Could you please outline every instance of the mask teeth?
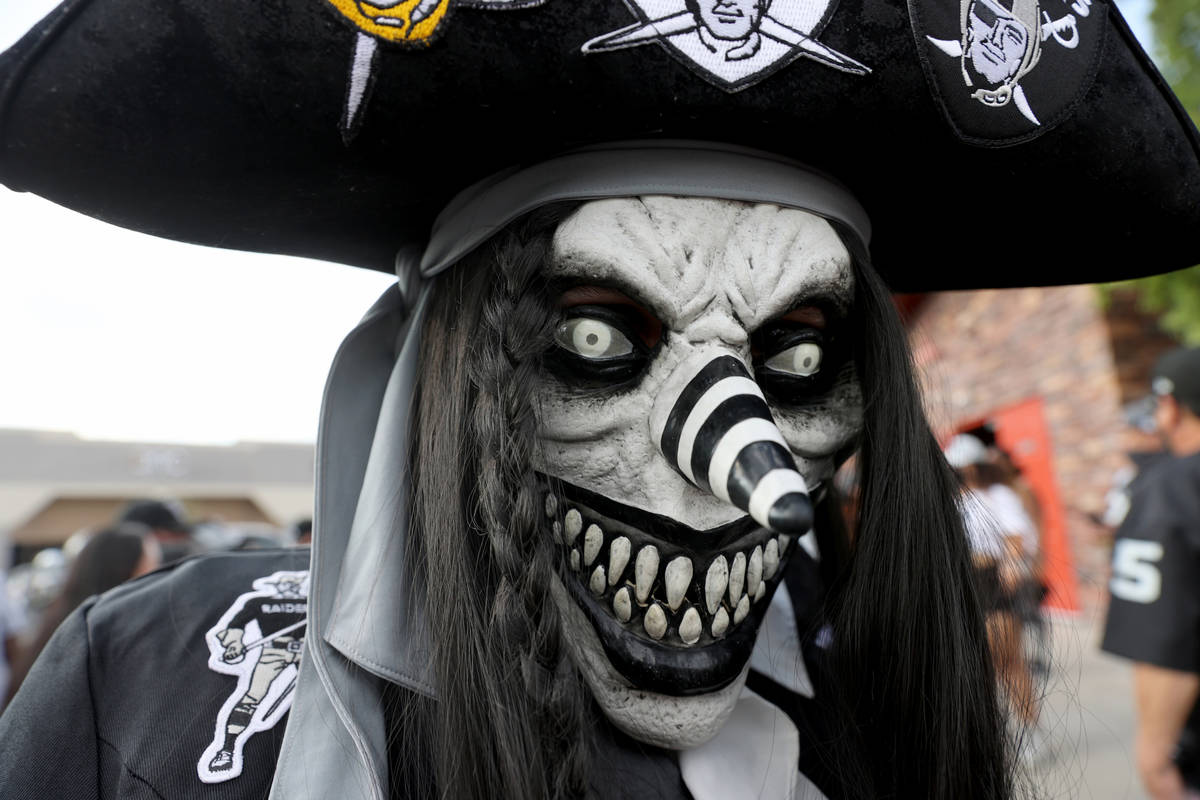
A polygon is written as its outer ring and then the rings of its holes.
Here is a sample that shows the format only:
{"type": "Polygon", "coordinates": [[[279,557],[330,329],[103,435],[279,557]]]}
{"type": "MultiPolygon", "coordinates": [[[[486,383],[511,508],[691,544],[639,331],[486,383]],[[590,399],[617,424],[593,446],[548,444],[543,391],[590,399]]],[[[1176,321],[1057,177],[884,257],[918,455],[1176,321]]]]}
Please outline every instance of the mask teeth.
{"type": "Polygon", "coordinates": [[[686,647],[708,644],[723,637],[746,619],[753,604],[765,598],[769,581],[776,577],[793,537],[774,533],[765,543],[722,553],[701,563],[695,558],[681,554],[665,557],[656,544],[637,544],[626,535],[606,533],[600,523],[588,521],[578,509],[568,507],[552,494],[547,494],[545,509],[550,523],[550,534],[563,549],[570,571],[617,620],[649,639],[686,647]]]}

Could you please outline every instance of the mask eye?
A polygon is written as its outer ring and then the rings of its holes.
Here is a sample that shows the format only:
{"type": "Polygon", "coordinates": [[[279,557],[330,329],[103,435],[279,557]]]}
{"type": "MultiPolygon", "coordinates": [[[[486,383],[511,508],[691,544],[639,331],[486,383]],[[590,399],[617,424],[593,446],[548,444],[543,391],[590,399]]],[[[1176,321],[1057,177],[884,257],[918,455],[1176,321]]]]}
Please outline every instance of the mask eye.
{"type": "Polygon", "coordinates": [[[841,324],[841,315],[814,304],[799,307],[780,318],[768,323],[751,335],[756,380],[772,403],[800,405],[816,401],[826,395],[848,358],[845,343],[837,333],[841,324]]]}
{"type": "Polygon", "coordinates": [[[802,377],[810,377],[816,374],[820,369],[823,358],[823,351],[821,346],[814,342],[803,342],[786,349],[767,359],[764,363],[764,367],[782,373],[802,377]]]}
{"type": "Polygon", "coordinates": [[[599,360],[614,359],[631,355],[634,350],[632,342],[622,331],[602,320],[590,317],[581,316],[565,320],[556,328],[555,338],[559,346],[576,355],[589,360],[599,360]]]}
{"type": "Polygon", "coordinates": [[[565,379],[581,387],[597,388],[624,383],[636,377],[650,360],[651,350],[639,333],[639,318],[623,306],[576,305],[565,310],[566,315],[555,328],[554,345],[547,354],[547,365],[565,379]]]}

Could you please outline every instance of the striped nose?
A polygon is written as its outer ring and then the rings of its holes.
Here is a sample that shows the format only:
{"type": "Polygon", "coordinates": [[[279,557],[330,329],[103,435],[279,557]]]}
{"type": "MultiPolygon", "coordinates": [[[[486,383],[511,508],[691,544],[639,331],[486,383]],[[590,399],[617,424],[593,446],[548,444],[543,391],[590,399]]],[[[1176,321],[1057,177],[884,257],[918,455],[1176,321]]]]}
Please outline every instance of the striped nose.
{"type": "MultiPolygon", "coordinates": [[[[760,525],[781,533],[802,535],[811,528],[813,512],[807,488],[781,432],[777,428],[762,393],[743,362],[732,356],[724,355],[707,362],[686,384],[671,406],[661,433],[653,432],[667,461],[692,484],[748,513],[760,525]]],[[[659,402],[672,402],[670,397],[662,397],[659,402]]]]}

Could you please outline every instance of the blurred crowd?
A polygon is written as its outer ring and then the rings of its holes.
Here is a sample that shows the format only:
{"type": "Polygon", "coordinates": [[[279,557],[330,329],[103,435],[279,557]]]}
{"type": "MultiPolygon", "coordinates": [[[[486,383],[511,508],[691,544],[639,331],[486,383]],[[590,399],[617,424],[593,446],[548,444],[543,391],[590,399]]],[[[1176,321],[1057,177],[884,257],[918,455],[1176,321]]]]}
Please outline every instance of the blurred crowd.
{"type": "MultiPolygon", "coordinates": [[[[1153,368],[1147,396],[1126,408],[1128,463],[1113,474],[1104,512],[1090,518],[1107,533],[1112,555],[1107,580],[1109,603],[1101,650],[1132,661],[1130,693],[1137,729],[1121,734],[1133,743],[1130,755],[1147,796],[1157,800],[1200,800],[1200,348],[1180,348],[1167,352],[1153,368]]],[[[994,668],[1011,712],[1017,748],[1027,762],[1042,765],[1055,759],[1060,743],[1042,722],[1040,705],[1051,676],[1052,644],[1044,608],[1057,589],[1047,569],[1047,513],[1033,484],[998,440],[995,421],[987,421],[948,438],[942,451],[957,476],[961,488],[960,511],[974,566],[975,587],[986,621],[994,668]]],[[[836,476],[848,523],[853,527],[859,501],[852,463],[836,476]]]]}
{"type": "Polygon", "coordinates": [[[313,526],[308,518],[282,528],[259,522],[230,523],[218,520],[189,521],[182,504],[172,500],[143,499],[131,501],[112,520],[102,520],[69,536],[61,547],[47,547],[37,552],[30,560],[0,572],[0,675],[0,710],[16,692],[30,667],[61,622],[86,599],[180,559],[208,552],[309,545],[313,526]]]}
{"type": "MultiPolygon", "coordinates": [[[[1130,695],[1136,719],[1132,758],[1145,792],[1154,800],[1200,800],[1200,348],[1178,348],[1163,355],[1153,367],[1148,396],[1126,411],[1136,449],[1130,453],[1130,465],[1114,475],[1105,513],[1096,519],[1112,533],[1109,598],[1101,650],[1132,661],[1130,695]]],[[[995,670],[1009,703],[1022,755],[1034,762],[1054,757],[1054,743],[1039,724],[1039,702],[1048,676],[1049,642],[1041,607],[1051,589],[1045,572],[1045,516],[1034,489],[986,424],[950,438],[943,450],[947,461],[960,477],[963,524],[975,567],[976,588],[985,616],[995,670]]]]}
{"type": "Polygon", "coordinates": [[[1132,661],[1132,691],[1137,719],[1133,756],[1142,785],[1153,800],[1200,800],[1200,348],[1179,348],[1163,355],[1153,369],[1147,409],[1151,428],[1163,444],[1160,455],[1144,459],[1122,488],[1128,502],[1117,502],[1110,521],[1117,524],[1112,551],[1109,606],[1102,649],[1132,661]]]}
{"type": "Polygon", "coordinates": [[[1044,623],[1039,607],[1049,591],[1043,573],[1042,512],[1036,495],[1009,455],[984,428],[980,430],[990,441],[967,432],[951,438],[944,451],[949,464],[958,474],[962,488],[961,513],[975,569],[976,583],[986,620],[995,669],[1021,727],[1026,757],[1035,760],[1051,756],[1048,744],[1038,725],[1037,679],[1044,679],[1048,658],[1044,623]]]}

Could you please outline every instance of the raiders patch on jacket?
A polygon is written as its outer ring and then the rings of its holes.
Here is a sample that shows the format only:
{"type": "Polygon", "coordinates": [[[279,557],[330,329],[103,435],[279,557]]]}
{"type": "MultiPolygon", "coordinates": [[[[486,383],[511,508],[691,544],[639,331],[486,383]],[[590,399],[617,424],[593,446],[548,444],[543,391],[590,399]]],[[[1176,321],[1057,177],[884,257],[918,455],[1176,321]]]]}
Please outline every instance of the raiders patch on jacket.
{"type": "Polygon", "coordinates": [[[255,733],[273,728],[290,708],[302,653],[307,618],[308,571],[281,571],[254,581],[252,591],[242,594],[204,636],[209,652],[208,666],[212,671],[236,677],[236,685],[217,715],[214,737],[197,764],[198,778],[207,783],[219,783],[236,777],[242,773],[244,744],[255,733]]]}
{"type": "Polygon", "coordinates": [[[302,659],[307,611],[308,549],[295,548],[211,554],[179,561],[89,600],[63,622],[0,719],[0,793],[4,800],[40,800],[44,798],[265,798],[269,793],[288,719],[296,669],[302,659]],[[231,733],[229,760],[217,758],[231,733]]]}
{"type": "Polygon", "coordinates": [[[1091,84],[1098,66],[1107,10],[1103,0],[908,0],[913,29],[929,85],[956,133],[964,140],[980,143],[1007,144],[1033,139],[1068,116],[1091,84]]]}

